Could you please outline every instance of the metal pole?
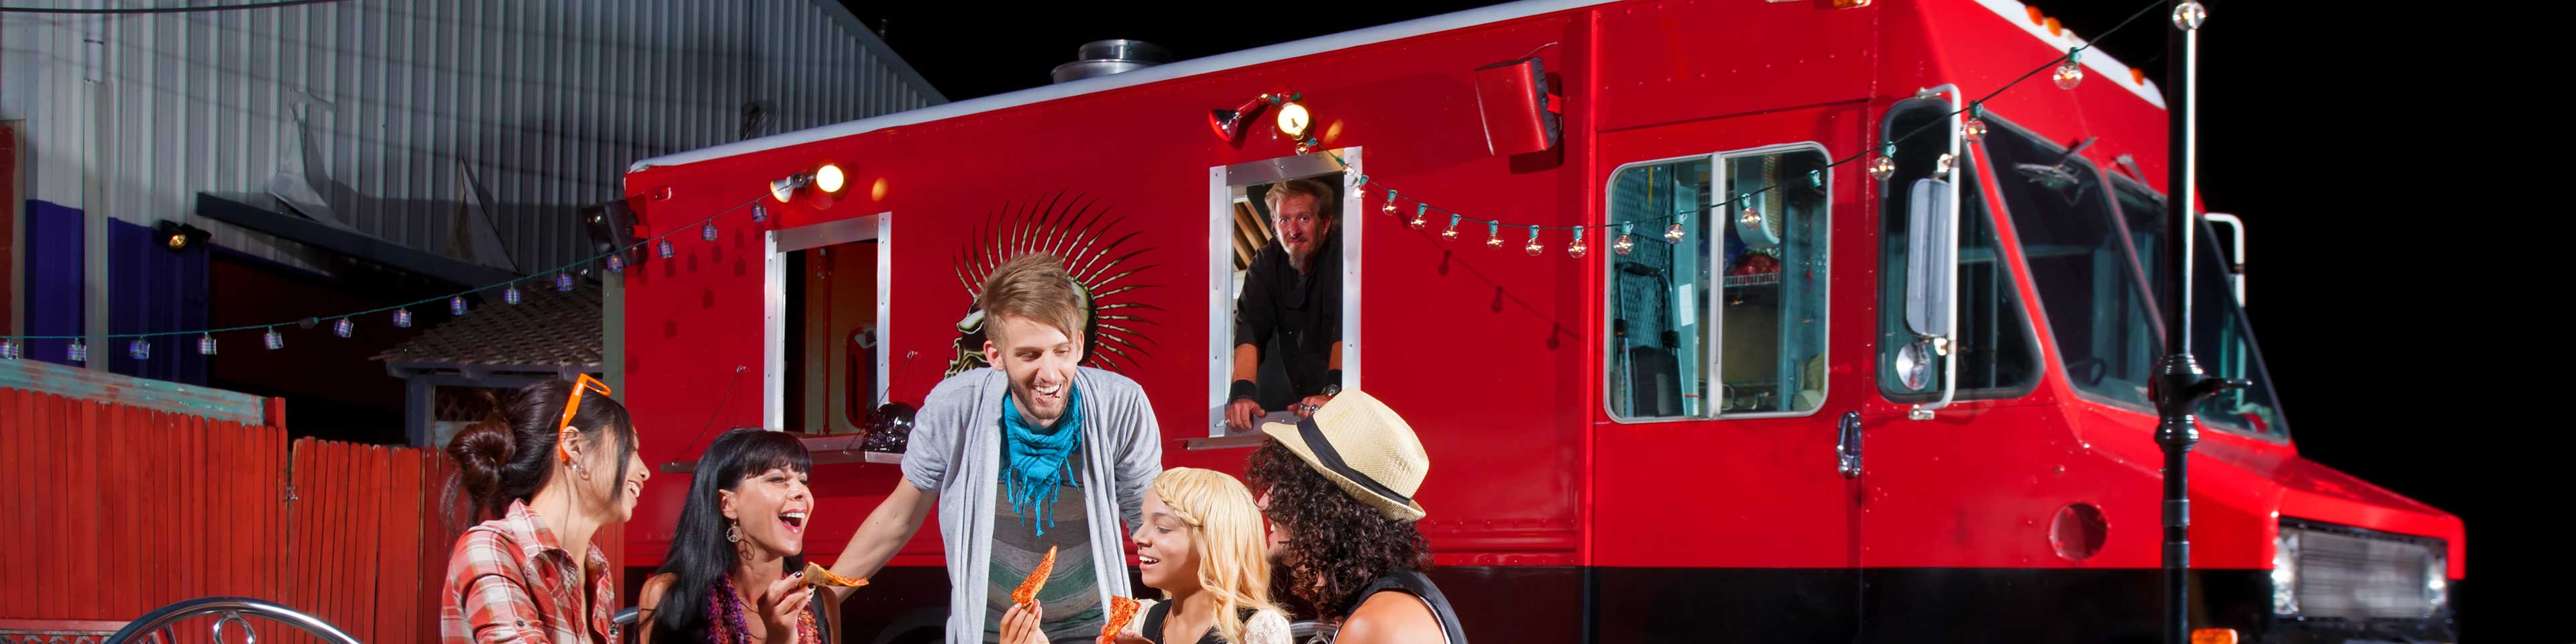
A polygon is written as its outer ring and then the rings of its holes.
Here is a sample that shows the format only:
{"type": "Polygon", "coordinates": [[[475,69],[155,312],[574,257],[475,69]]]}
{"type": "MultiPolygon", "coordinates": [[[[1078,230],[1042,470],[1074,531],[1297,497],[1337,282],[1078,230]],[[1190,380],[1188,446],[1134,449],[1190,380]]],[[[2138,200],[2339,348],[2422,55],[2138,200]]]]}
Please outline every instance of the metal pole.
{"type": "Polygon", "coordinates": [[[2168,174],[2167,229],[2170,271],[2162,291],[2166,350],[2154,384],[2154,396],[2160,417],[2156,437],[2164,455],[2162,580],[2164,587],[2163,642],[2185,644],[2189,638],[2188,541],[2189,515],[2187,455],[2199,439],[2193,415],[2201,401],[2223,389],[2246,386],[2243,381],[2208,378],[2191,355],[2192,260],[2198,229],[2196,213],[2196,35],[2207,14],[2203,6],[2191,0],[2174,0],[2168,41],[2166,87],[2171,155],[2168,174]]]}

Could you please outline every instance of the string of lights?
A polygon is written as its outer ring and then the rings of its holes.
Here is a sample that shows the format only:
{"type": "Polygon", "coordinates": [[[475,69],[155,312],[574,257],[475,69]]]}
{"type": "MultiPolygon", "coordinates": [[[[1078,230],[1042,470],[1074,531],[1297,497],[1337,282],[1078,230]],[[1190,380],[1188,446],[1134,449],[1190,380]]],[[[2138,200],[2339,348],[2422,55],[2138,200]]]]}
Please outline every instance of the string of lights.
{"type": "Polygon", "coordinates": [[[128,340],[128,356],[147,361],[153,351],[153,338],[196,336],[198,354],[217,355],[219,344],[216,335],[262,330],[262,345],[271,351],[285,347],[281,327],[311,328],[327,321],[332,333],[341,338],[353,337],[358,317],[387,313],[396,328],[410,328],[415,318],[411,308],[431,306],[444,301],[450,316],[465,316],[471,311],[467,297],[498,289],[503,303],[518,305],[524,297],[518,286],[524,282],[550,282],[557,291],[572,291],[576,283],[575,274],[597,264],[610,273],[623,273],[630,254],[650,244],[656,257],[671,260],[678,250],[671,237],[695,227],[700,240],[714,243],[721,235],[717,220],[748,207],[750,224],[766,223],[769,213],[763,199],[789,200],[796,191],[812,183],[827,192],[838,192],[845,178],[838,166],[824,165],[811,174],[801,174],[774,180],[761,195],[643,239],[525,276],[423,299],[357,311],[271,323],[199,329],[109,334],[98,336],[71,334],[0,336],[0,361],[23,358],[26,340],[71,339],[65,356],[70,362],[87,363],[90,351],[86,339],[128,340]]]}

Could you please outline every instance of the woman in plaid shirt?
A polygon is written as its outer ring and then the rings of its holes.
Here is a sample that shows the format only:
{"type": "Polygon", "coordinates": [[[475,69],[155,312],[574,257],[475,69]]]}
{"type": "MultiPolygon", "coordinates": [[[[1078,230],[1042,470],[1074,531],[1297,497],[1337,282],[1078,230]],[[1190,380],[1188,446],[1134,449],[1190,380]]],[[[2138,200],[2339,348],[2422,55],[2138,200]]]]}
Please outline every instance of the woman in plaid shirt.
{"type": "Polygon", "coordinates": [[[485,519],[457,539],[441,598],[441,627],[444,643],[615,644],[620,635],[610,616],[617,607],[611,564],[590,538],[601,528],[628,521],[649,470],[637,454],[638,439],[628,413],[599,381],[584,374],[577,382],[547,381],[528,386],[501,414],[459,433],[446,449],[459,467],[448,487],[464,521],[485,519]]]}

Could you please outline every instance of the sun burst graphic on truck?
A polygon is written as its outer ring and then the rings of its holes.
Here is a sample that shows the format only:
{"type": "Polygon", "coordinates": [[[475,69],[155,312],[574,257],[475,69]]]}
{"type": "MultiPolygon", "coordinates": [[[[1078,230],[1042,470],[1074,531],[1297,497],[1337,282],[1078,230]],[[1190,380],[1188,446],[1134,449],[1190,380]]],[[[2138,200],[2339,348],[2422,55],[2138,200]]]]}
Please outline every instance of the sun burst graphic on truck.
{"type": "MultiPolygon", "coordinates": [[[[970,302],[976,301],[986,278],[1002,264],[1028,253],[1047,253],[1060,258],[1074,281],[1088,317],[1082,364],[1117,371],[1150,356],[1148,339],[1139,328],[1157,324],[1142,313],[1160,309],[1137,299],[1138,291],[1156,286],[1143,279],[1155,267],[1138,259],[1153,248],[1131,244],[1143,231],[1125,226],[1125,215],[1112,215],[1112,208],[1084,195],[1059,194],[1014,204],[1006,202],[973,231],[953,259],[954,271],[970,302]]],[[[956,352],[945,375],[951,376],[988,365],[982,352],[984,312],[971,306],[969,314],[957,324],[956,352]]]]}

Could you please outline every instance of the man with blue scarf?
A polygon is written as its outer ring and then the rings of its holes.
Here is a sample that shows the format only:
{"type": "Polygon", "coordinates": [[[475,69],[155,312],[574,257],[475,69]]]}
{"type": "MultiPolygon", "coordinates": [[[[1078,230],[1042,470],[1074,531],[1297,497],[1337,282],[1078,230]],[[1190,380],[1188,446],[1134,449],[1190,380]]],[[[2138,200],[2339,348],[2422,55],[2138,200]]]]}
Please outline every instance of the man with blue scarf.
{"type": "Polygon", "coordinates": [[[1089,641],[1099,633],[1110,596],[1133,596],[1124,557],[1124,524],[1139,525],[1143,492],[1162,469],[1159,429],[1141,386],[1116,373],[1080,366],[1090,311],[1085,294],[1053,255],[1031,254],[1009,261],[989,275],[977,296],[987,368],[945,379],[927,396],[918,414],[902,466],[905,480],[869,515],[831,570],[853,578],[873,575],[918,530],[936,500],[952,590],[948,642],[997,642],[1005,615],[1030,614],[1050,641],[1089,641]],[[1035,607],[1013,607],[1009,596],[1052,547],[1058,559],[1035,607]]]}

